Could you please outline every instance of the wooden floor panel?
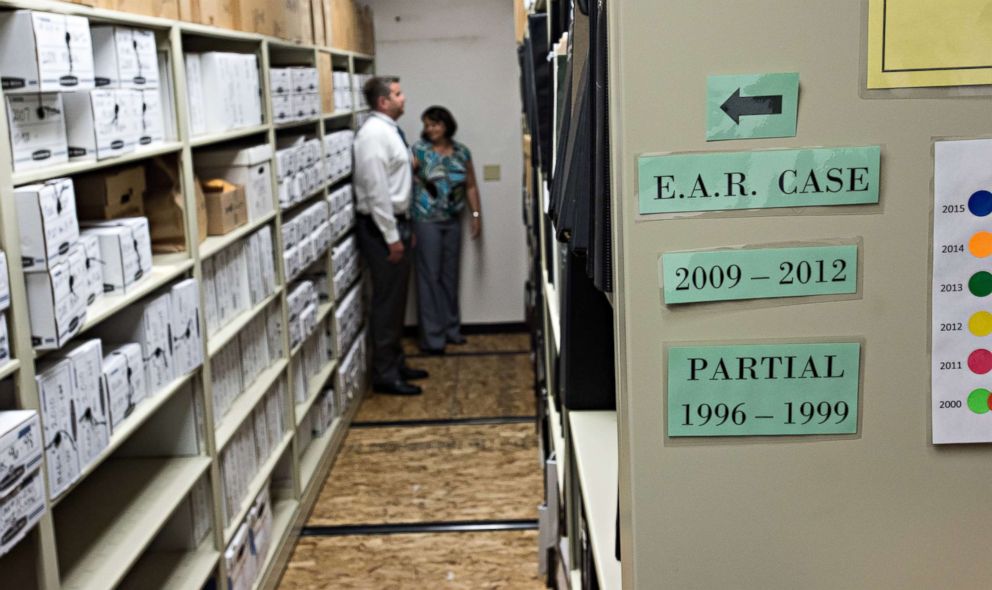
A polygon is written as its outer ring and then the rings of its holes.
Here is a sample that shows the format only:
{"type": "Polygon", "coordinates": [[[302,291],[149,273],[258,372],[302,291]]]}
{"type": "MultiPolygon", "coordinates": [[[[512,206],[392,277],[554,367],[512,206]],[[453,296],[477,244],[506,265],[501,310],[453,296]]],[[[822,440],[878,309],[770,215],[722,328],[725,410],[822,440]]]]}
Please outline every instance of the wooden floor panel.
{"type": "Polygon", "coordinates": [[[357,422],[467,418],[482,417],[532,416],[536,412],[533,384],[533,370],[528,354],[515,355],[422,357],[409,359],[409,365],[430,371],[430,378],[415,382],[425,388],[421,396],[401,396],[373,394],[366,396],[356,418],[357,422]]]}
{"type": "MultiPolygon", "coordinates": [[[[511,352],[530,351],[530,333],[522,333],[494,334],[474,334],[465,336],[467,342],[462,345],[448,345],[445,350],[450,353],[485,352],[511,352]]],[[[403,338],[403,345],[405,353],[409,355],[418,355],[422,352],[418,349],[416,338],[403,338]]]]}
{"type": "Polygon", "coordinates": [[[311,526],[484,520],[536,519],[543,492],[542,476],[538,464],[537,438],[532,423],[476,426],[465,425],[438,427],[354,428],[350,431],[307,524],[311,526]]]}
{"type": "Polygon", "coordinates": [[[537,590],[545,588],[538,576],[536,555],[537,531],[506,531],[478,533],[409,534],[369,536],[302,537],[280,584],[282,590],[370,589],[380,590],[433,589],[467,590],[490,589],[537,590]]]}

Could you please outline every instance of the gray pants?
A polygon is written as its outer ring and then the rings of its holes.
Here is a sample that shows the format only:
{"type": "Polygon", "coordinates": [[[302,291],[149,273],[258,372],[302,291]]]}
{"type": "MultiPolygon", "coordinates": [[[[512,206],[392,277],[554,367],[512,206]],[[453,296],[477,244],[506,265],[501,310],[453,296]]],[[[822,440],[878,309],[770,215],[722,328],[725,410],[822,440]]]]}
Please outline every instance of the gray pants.
{"type": "MultiPolygon", "coordinates": [[[[406,221],[398,221],[401,237],[406,250],[401,261],[395,264],[388,262],[388,248],[380,231],[370,216],[358,215],[356,232],[359,248],[371,272],[373,288],[371,311],[371,324],[373,344],[373,383],[392,383],[400,379],[400,369],[405,362],[401,341],[406,305],[408,280],[411,268],[410,231],[406,221]]],[[[343,354],[347,351],[338,351],[343,354]]]]}
{"type": "Polygon", "coordinates": [[[414,232],[417,238],[416,255],[416,278],[419,322],[421,335],[420,344],[421,349],[443,349],[447,341],[459,339],[461,322],[458,301],[459,258],[461,243],[461,224],[459,218],[446,221],[414,221],[414,232]]]}

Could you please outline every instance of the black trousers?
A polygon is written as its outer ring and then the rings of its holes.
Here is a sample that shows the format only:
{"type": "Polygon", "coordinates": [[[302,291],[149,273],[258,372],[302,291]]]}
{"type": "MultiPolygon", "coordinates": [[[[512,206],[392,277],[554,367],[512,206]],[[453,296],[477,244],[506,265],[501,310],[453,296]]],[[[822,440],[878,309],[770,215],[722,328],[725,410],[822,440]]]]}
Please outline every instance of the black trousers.
{"type": "Polygon", "coordinates": [[[357,218],[356,234],[360,251],[371,272],[373,287],[371,313],[371,322],[373,345],[373,383],[391,383],[400,379],[400,369],[405,362],[401,341],[407,300],[407,291],[413,256],[410,243],[411,232],[408,220],[398,219],[397,223],[403,244],[406,250],[401,261],[394,264],[388,261],[388,246],[371,216],[359,214],[357,218]]]}

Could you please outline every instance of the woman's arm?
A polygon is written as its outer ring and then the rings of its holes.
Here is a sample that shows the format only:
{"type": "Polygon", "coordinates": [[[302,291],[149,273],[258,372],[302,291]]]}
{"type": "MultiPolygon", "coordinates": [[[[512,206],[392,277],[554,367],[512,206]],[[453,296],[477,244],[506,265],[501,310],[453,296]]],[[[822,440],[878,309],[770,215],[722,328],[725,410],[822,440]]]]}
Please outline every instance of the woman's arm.
{"type": "Polygon", "coordinates": [[[470,158],[466,164],[467,174],[466,182],[467,184],[467,197],[471,218],[471,237],[474,239],[478,238],[481,233],[481,202],[475,175],[473,162],[470,158]]]}

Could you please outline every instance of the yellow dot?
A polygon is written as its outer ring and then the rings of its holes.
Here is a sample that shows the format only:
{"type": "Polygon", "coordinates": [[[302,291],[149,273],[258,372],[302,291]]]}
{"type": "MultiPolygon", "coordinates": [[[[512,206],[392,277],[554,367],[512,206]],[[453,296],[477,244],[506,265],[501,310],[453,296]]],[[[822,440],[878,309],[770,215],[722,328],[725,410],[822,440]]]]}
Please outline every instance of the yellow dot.
{"type": "Polygon", "coordinates": [[[969,331],[976,336],[986,336],[992,333],[992,313],[985,311],[980,311],[971,316],[968,323],[969,331]]]}
{"type": "Polygon", "coordinates": [[[969,250],[973,256],[984,258],[992,255],[992,233],[981,231],[973,235],[969,242],[969,250]]]}

